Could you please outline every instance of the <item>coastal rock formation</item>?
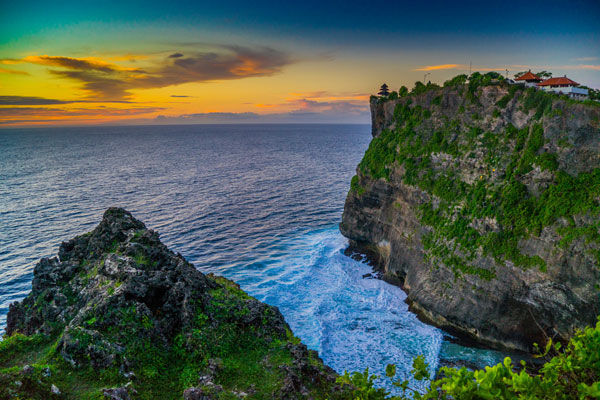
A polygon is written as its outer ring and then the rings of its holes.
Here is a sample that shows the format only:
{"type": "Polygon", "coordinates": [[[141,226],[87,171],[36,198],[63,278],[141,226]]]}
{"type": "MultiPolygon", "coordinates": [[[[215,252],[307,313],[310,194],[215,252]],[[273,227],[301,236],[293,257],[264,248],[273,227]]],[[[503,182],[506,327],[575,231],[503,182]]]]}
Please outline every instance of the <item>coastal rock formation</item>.
{"type": "Polygon", "coordinates": [[[599,313],[600,217],[600,107],[517,86],[509,86],[478,73],[468,84],[460,76],[441,87],[433,85],[399,98],[371,98],[373,139],[353,179],[346,201],[340,231],[350,239],[350,250],[367,254],[383,271],[385,276],[405,289],[411,307],[427,320],[448,330],[496,347],[531,351],[534,342],[543,343],[549,338],[567,340],[577,328],[594,324],[599,313]]]}
{"type": "Polygon", "coordinates": [[[203,274],[181,256],[172,252],[160,242],[158,235],[122,208],[107,209],[101,222],[93,231],[62,243],[57,257],[41,260],[35,267],[32,291],[23,301],[10,306],[5,340],[0,343],[0,368],[15,367],[0,373],[0,398],[87,398],[93,396],[115,399],[158,398],[162,399],[263,398],[341,398],[344,392],[335,384],[337,374],[322,363],[316,352],[308,350],[293,334],[278,309],[260,302],[244,293],[237,284],[221,277],[203,274]]]}

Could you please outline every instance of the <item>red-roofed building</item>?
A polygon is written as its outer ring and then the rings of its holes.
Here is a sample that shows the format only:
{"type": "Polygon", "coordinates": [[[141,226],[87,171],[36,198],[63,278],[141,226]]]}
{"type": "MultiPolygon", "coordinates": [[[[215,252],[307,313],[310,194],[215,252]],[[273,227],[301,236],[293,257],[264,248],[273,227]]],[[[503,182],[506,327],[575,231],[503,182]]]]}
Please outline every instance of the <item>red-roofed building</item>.
{"type": "Polygon", "coordinates": [[[516,83],[524,84],[529,87],[533,87],[537,86],[538,83],[542,82],[542,78],[541,78],[533,73],[532,73],[530,69],[529,71],[517,78],[515,80],[516,83]]]}
{"type": "Polygon", "coordinates": [[[541,82],[537,84],[538,88],[539,88],[545,91],[552,91],[561,94],[566,94],[573,98],[578,99],[586,99],[588,95],[588,90],[584,88],[580,88],[578,83],[566,77],[566,75],[563,77],[556,77],[550,78],[541,82]]]}
{"type": "Polygon", "coordinates": [[[566,77],[566,75],[563,77],[553,77],[546,80],[537,85],[542,87],[545,86],[563,87],[574,86],[579,86],[579,83],[576,82],[566,77]]]}

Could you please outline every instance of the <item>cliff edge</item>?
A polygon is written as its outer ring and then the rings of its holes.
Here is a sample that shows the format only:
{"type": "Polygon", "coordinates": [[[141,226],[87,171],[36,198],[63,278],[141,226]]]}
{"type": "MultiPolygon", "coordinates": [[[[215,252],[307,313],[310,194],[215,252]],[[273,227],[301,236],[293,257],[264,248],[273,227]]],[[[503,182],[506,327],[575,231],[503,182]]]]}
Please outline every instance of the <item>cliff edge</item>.
{"type": "Polygon", "coordinates": [[[340,230],[350,241],[350,250],[369,254],[385,274],[403,287],[414,310],[432,323],[495,347],[531,351],[533,342],[544,343],[548,337],[567,341],[576,329],[594,324],[599,313],[600,217],[600,107],[590,102],[584,103],[520,86],[510,86],[485,75],[475,74],[467,84],[465,75],[449,81],[442,87],[429,84],[401,97],[371,98],[373,140],[358,167],[347,197],[340,230]]]}
{"type": "Polygon", "coordinates": [[[278,309],[260,302],[246,294],[233,281],[199,272],[180,255],[174,253],[161,243],[158,235],[123,209],[111,208],[105,213],[101,222],[93,231],[62,243],[57,257],[41,260],[35,267],[32,291],[24,300],[10,306],[6,335],[0,343],[0,398],[67,399],[99,398],[122,399],[156,399],[317,398],[344,398],[341,388],[335,382],[337,375],[293,335],[278,309]]]}

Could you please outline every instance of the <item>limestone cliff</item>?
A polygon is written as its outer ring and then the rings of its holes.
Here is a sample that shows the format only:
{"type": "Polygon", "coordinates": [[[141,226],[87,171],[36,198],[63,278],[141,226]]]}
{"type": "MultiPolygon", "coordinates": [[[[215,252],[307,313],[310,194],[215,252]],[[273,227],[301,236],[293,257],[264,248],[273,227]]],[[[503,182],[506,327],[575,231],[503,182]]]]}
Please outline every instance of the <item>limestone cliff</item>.
{"type": "Polygon", "coordinates": [[[549,337],[567,340],[577,328],[593,324],[599,312],[600,208],[600,106],[496,82],[488,76],[478,75],[468,83],[459,77],[447,83],[443,88],[432,85],[402,97],[371,99],[373,139],[352,180],[340,226],[341,232],[350,239],[351,249],[370,255],[389,277],[402,285],[413,308],[431,322],[493,346],[531,351],[533,342],[542,343],[549,337]]]}

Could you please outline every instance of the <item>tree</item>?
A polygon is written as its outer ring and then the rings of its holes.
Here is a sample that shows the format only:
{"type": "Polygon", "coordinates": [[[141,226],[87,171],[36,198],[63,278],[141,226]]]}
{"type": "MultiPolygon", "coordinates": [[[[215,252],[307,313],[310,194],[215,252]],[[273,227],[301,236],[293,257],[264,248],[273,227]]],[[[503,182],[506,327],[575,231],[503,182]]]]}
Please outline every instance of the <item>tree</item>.
{"type": "Polygon", "coordinates": [[[596,89],[581,85],[580,88],[584,89],[588,89],[588,98],[591,100],[600,100],[600,89],[596,89]]]}
{"type": "Polygon", "coordinates": [[[461,74],[456,76],[449,80],[445,82],[444,83],[444,87],[456,86],[465,84],[468,78],[469,77],[465,74],[461,74]]]}
{"type": "Polygon", "coordinates": [[[406,96],[409,92],[407,87],[406,86],[402,86],[398,91],[399,96],[401,97],[406,96]]]}
{"type": "Polygon", "coordinates": [[[411,92],[413,94],[419,94],[423,93],[427,90],[427,86],[425,85],[420,81],[416,81],[414,86],[411,92]]]}
{"type": "Polygon", "coordinates": [[[383,96],[388,96],[389,94],[389,89],[387,85],[385,83],[381,85],[380,90],[378,94],[378,95],[383,96]]]}
{"type": "Polygon", "coordinates": [[[552,73],[552,72],[547,71],[543,70],[545,71],[537,72],[536,74],[538,77],[546,79],[549,78],[551,78],[553,74],[552,73]]]}
{"type": "MultiPolygon", "coordinates": [[[[543,70],[543,71],[538,72],[534,73],[534,74],[543,79],[551,78],[553,74],[551,72],[543,70]]],[[[514,78],[516,79],[529,72],[531,71],[523,71],[514,74],[514,78]]]]}
{"type": "Polygon", "coordinates": [[[521,71],[523,72],[518,72],[514,74],[514,78],[517,79],[528,72],[530,71],[521,71]]]}

